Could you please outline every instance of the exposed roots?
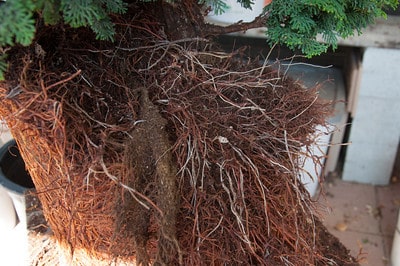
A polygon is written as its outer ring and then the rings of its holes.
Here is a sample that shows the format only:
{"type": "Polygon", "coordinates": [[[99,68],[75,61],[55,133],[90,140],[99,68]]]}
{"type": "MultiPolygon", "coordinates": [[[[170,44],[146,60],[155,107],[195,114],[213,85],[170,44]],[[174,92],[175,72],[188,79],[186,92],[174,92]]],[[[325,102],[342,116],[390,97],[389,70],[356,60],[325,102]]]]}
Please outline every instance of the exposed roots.
{"type": "Polygon", "coordinates": [[[313,143],[316,125],[323,125],[330,110],[329,104],[319,100],[317,88],[308,90],[277,72],[245,57],[241,51],[230,53],[219,52],[211,43],[199,38],[169,41],[164,38],[159,25],[150,23],[148,18],[128,15],[128,19],[116,17],[118,45],[95,41],[86,30],[65,29],[62,38],[58,27],[45,27],[34,42],[47,52],[44,58],[38,57],[30,47],[13,50],[7,82],[0,83],[0,116],[7,121],[19,145],[24,159],[34,181],[48,221],[58,241],[70,247],[71,251],[85,248],[90,254],[104,253],[145,264],[177,265],[353,265],[350,257],[340,257],[330,248],[319,241],[322,235],[314,204],[298,179],[299,163],[307,147],[313,143]]]}

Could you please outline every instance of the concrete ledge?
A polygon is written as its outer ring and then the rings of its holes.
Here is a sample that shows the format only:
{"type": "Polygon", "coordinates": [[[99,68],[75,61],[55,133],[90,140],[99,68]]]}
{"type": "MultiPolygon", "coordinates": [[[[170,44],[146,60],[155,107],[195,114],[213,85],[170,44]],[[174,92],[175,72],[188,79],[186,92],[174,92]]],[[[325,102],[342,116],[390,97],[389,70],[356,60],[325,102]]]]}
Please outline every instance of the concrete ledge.
{"type": "Polygon", "coordinates": [[[397,65],[400,60],[400,49],[367,48],[364,53],[363,68],[360,85],[355,115],[352,123],[349,140],[352,144],[348,146],[344,165],[343,180],[380,185],[387,185],[390,181],[392,171],[400,138],[400,95],[399,91],[400,87],[400,77],[397,65]]]}
{"type": "MultiPolygon", "coordinates": [[[[366,47],[393,48],[400,49],[400,16],[388,16],[387,19],[377,19],[375,23],[362,30],[362,34],[360,36],[356,31],[354,35],[345,39],[339,38],[338,43],[339,46],[366,47]]],[[[251,29],[244,32],[238,32],[230,34],[231,35],[252,38],[267,38],[266,33],[265,35],[266,28],[257,28],[255,29],[251,29]]],[[[209,20],[209,23],[225,26],[230,24],[227,23],[223,23],[209,20]]],[[[318,41],[323,42],[322,36],[318,36],[317,39],[318,41]]]]}
{"type": "Polygon", "coordinates": [[[400,16],[388,16],[388,19],[377,19],[375,24],[369,26],[364,30],[363,30],[361,35],[355,34],[355,36],[349,37],[345,39],[339,39],[338,45],[350,46],[361,47],[370,47],[389,48],[393,48],[400,49],[400,16]]]}

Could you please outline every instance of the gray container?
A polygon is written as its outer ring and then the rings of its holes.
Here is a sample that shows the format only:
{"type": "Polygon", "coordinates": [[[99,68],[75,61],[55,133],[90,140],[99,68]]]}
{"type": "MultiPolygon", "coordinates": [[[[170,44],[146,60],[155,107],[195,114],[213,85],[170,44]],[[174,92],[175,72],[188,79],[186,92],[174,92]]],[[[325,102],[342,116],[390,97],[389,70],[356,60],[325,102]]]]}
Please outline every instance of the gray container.
{"type": "Polygon", "coordinates": [[[34,188],[34,184],[29,174],[25,168],[25,164],[21,156],[15,141],[11,140],[4,145],[0,148],[0,184],[3,189],[7,192],[9,196],[12,200],[19,222],[24,224],[26,227],[26,214],[25,193],[29,190],[34,188]]]}
{"type": "Polygon", "coordinates": [[[8,231],[14,228],[18,222],[13,202],[7,191],[2,187],[0,185],[0,231],[1,235],[4,231],[8,231]]]}

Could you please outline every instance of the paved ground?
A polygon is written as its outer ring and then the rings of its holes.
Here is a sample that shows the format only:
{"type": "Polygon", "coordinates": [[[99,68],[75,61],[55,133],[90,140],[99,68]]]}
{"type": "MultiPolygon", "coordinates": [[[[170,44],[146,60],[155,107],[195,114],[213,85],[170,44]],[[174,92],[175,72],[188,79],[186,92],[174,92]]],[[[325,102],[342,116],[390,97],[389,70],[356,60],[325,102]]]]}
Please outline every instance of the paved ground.
{"type": "Polygon", "coordinates": [[[400,207],[400,184],[399,179],[387,186],[376,186],[346,182],[337,177],[331,177],[326,180],[325,188],[325,200],[321,196],[319,201],[331,209],[326,215],[324,222],[329,231],[340,239],[343,244],[351,250],[351,254],[356,257],[363,257],[361,265],[380,266],[386,266],[390,265],[390,254],[392,245],[392,241],[396,226],[398,211],[400,207]]]}

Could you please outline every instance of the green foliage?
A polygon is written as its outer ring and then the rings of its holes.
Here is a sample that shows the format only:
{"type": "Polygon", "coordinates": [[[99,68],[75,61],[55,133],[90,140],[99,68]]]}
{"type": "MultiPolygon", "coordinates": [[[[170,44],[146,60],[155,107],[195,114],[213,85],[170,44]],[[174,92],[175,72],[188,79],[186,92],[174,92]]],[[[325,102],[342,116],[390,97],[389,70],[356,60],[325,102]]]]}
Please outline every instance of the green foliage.
{"type": "Polygon", "coordinates": [[[376,17],[385,17],[384,8],[390,7],[394,8],[399,4],[397,0],[325,0],[273,0],[272,3],[265,8],[265,12],[270,12],[267,24],[267,34],[271,44],[278,43],[285,44],[291,49],[299,49],[305,54],[310,57],[314,56],[326,51],[329,46],[336,48],[338,37],[347,38],[355,33],[361,34],[361,30],[373,22],[376,17]],[[318,42],[316,38],[319,34],[323,37],[324,43],[318,42]]]}
{"type": "Polygon", "coordinates": [[[107,2],[113,2],[111,1],[107,1],[77,0],[61,0],[60,10],[62,10],[65,22],[75,28],[89,25],[96,34],[97,38],[103,40],[108,40],[112,41],[114,33],[114,26],[109,18],[108,13],[113,12],[124,12],[123,4],[120,0],[121,6],[114,5],[117,1],[112,4],[111,3],[104,5],[106,1],[107,2]]]}
{"type": "Polygon", "coordinates": [[[251,9],[251,7],[254,3],[254,1],[246,0],[237,0],[237,2],[241,4],[242,7],[251,9]]]}
{"type": "MultiPolygon", "coordinates": [[[[216,15],[219,15],[223,13],[227,10],[229,9],[229,7],[224,0],[199,0],[198,3],[200,4],[204,4],[211,7],[213,11],[216,15]]],[[[238,3],[240,3],[242,7],[246,8],[251,9],[251,7],[254,3],[254,1],[248,0],[237,0],[238,3]]]]}
{"type": "Polygon", "coordinates": [[[80,27],[89,25],[96,34],[96,38],[104,40],[113,40],[114,31],[114,27],[107,13],[123,13],[126,9],[126,4],[121,0],[117,1],[107,0],[96,1],[90,0],[61,0],[61,10],[63,13],[64,21],[73,27],[80,27]]]}
{"type": "Polygon", "coordinates": [[[7,57],[5,53],[1,54],[0,55],[0,80],[4,80],[4,73],[6,72],[7,68],[6,57],[7,57]]]}
{"type": "MultiPolygon", "coordinates": [[[[264,10],[270,14],[267,24],[268,29],[267,33],[270,43],[282,43],[293,49],[299,49],[308,56],[317,55],[325,51],[329,45],[336,46],[338,36],[345,38],[353,34],[354,30],[360,33],[362,28],[373,22],[375,17],[386,16],[382,8],[387,7],[396,8],[398,0],[289,0],[274,0],[264,10]],[[321,34],[326,43],[320,43],[316,41],[316,35],[321,34]]],[[[122,0],[12,0],[0,1],[0,50],[18,44],[26,46],[32,43],[35,33],[35,21],[34,16],[42,17],[46,24],[56,24],[62,20],[73,27],[80,27],[87,26],[91,28],[98,39],[112,41],[115,32],[113,24],[109,16],[110,13],[124,13],[128,5],[122,0]]],[[[215,13],[220,14],[229,7],[224,0],[198,0],[198,2],[212,7],[215,13]]],[[[0,80],[4,78],[3,74],[6,69],[5,54],[0,53],[0,80]]],[[[251,8],[255,1],[249,0],[236,0],[245,8],[251,8]]],[[[145,2],[151,2],[155,0],[141,0],[145,2]]],[[[163,0],[173,2],[173,0],[163,0]]]]}
{"type": "Polygon", "coordinates": [[[100,0],[96,1],[90,0],[61,0],[60,10],[63,12],[64,21],[73,27],[90,26],[93,31],[95,32],[98,39],[113,41],[113,36],[115,32],[114,27],[108,15],[110,13],[122,13],[126,11],[126,4],[120,0],[116,1],[108,0],[100,0]]]}
{"type": "Polygon", "coordinates": [[[126,11],[126,4],[121,0],[42,0],[11,0],[2,3],[0,7],[0,47],[8,46],[12,46],[16,44],[29,45],[33,39],[35,31],[35,21],[33,18],[34,11],[41,14],[46,24],[56,24],[62,17],[65,22],[73,27],[90,26],[95,33],[98,39],[107,40],[112,40],[114,33],[114,27],[109,17],[108,13],[122,13],[126,11]]]}
{"type": "Polygon", "coordinates": [[[230,7],[224,2],[226,1],[220,0],[199,0],[199,4],[205,4],[211,7],[214,13],[218,15],[223,13],[230,7]]]}
{"type": "Polygon", "coordinates": [[[42,0],[42,2],[39,6],[43,7],[42,8],[42,15],[45,22],[46,23],[52,25],[53,25],[60,21],[61,20],[60,9],[60,5],[61,5],[60,1],[54,0],[50,0],[46,1],[42,0]]]}
{"type": "MultiPolygon", "coordinates": [[[[98,39],[113,41],[113,37],[115,32],[113,24],[109,16],[110,13],[122,13],[126,11],[127,5],[123,0],[8,0],[10,1],[0,2],[0,49],[19,44],[26,46],[31,44],[35,34],[35,21],[34,16],[35,12],[41,16],[46,24],[56,24],[62,19],[68,24],[73,27],[89,26],[93,31],[98,39]]],[[[0,55],[0,80],[4,79],[4,72],[6,69],[5,56],[0,55]]]]}
{"type": "Polygon", "coordinates": [[[34,36],[35,30],[35,22],[33,18],[32,13],[35,7],[31,0],[14,0],[2,3],[0,7],[0,46],[11,46],[16,43],[21,44],[25,46],[30,44],[34,36]]]}

